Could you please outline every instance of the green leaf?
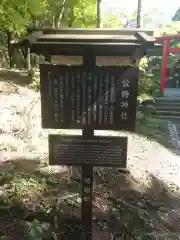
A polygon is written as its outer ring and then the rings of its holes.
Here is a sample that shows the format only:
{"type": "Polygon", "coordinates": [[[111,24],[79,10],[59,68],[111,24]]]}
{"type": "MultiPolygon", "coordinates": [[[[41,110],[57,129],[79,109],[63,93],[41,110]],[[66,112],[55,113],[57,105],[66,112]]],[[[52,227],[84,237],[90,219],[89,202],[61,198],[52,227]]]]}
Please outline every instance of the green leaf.
{"type": "Polygon", "coordinates": [[[48,223],[42,223],[41,226],[42,229],[45,230],[43,229],[48,230],[50,228],[50,224],[48,223]]]}

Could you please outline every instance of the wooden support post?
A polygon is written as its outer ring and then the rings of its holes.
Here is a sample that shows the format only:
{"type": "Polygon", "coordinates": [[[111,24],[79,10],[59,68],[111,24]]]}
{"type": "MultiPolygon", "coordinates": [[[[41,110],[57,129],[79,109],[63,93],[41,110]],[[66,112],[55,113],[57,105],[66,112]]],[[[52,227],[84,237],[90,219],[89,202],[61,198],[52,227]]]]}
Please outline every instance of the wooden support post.
{"type": "MultiPolygon", "coordinates": [[[[84,231],[83,240],[92,240],[92,203],[93,183],[93,166],[87,165],[83,165],[82,168],[82,180],[81,178],[82,184],[82,193],[81,191],[82,199],[82,204],[81,208],[82,214],[82,220],[84,227],[84,231]]],[[[96,57],[97,56],[85,54],[83,58],[83,66],[86,68],[94,68],[96,65],[96,57]]],[[[94,135],[94,131],[91,125],[89,126],[83,127],[83,136],[88,137],[90,137],[94,135]]],[[[85,89],[86,88],[86,84],[84,84],[85,89]]],[[[88,79],[84,79],[85,82],[88,79]]]]}
{"type": "Polygon", "coordinates": [[[30,48],[28,45],[25,49],[25,68],[26,70],[30,70],[31,68],[30,54],[30,48]]]}
{"type": "MultiPolygon", "coordinates": [[[[82,180],[81,178],[82,184],[82,204],[81,208],[82,214],[82,221],[84,229],[83,240],[92,240],[92,202],[93,184],[93,166],[85,165],[83,166],[82,167],[82,180]]],[[[86,133],[88,132],[84,131],[83,130],[83,135],[87,136],[86,133]]],[[[93,133],[92,134],[93,136],[93,133]]]]}

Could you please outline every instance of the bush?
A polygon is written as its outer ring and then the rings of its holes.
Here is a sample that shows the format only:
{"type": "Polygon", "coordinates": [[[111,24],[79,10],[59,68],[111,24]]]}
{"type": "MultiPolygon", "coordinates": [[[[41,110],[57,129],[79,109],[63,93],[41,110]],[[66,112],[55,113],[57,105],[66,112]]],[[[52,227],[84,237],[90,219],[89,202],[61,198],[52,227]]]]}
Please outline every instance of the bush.
{"type": "Polygon", "coordinates": [[[31,88],[36,91],[39,91],[40,89],[40,77],[38,72],[34,70],[31,71],[33,81],[32,82],[30,85],[30,89],[31,88]]]}
{"type": "Polygon", "coordinates": [[[153,96],[156,97],[163,97],[165,95],[159,90],[161,89],[157,89],[153,92],[153,96]]]}
{"type": "Polygon", "coordinates": [[[151,88],[152,84],[151,85],[151,80],[148,75],[146,71],[144,70],[146,69],[140,68],[140,72],[139,83],[139,95],[144,94],[144,93],[149,94],[151,92],[151,88]]]}
{"type": "Polygon", "coordinates": [[[155,104],[155,99],[153,98],[148,98],[150,99],[145,99],[141,101],[141,105],[143,106],[152,105],[154,106],[155,104]]]}
{"type": "Polygon", "coordinates": [[[153,105],[148,105],[144,106],[143,110],[144,114],[149,115],[156,113],[156,107],[153,105]]]}
{"type": "Polygon", "coordinates": [[[145,117],[143,113],[139,111],[137,111],[136,115],[136,119],[138,122],[142,122],[143,121],[145,117]]]}
{"type": "Polygon", "coordinates": [[[143,123],[146,119],[145,115],[140,111],[137,111],[136,116],[136,125],[139,125],[143,123]]]}
{"type": "Polygon", "coordinates": [[[139,66],[140,71],[139,82],[139,95],[145,94],[152,95],[152,94],[155,90],[159,89],[159,79],[156,78],[153,74],[149,74],[146,69],[147,69],[147,62],[145,61],[141,61],[140,65],[139,66]]]}

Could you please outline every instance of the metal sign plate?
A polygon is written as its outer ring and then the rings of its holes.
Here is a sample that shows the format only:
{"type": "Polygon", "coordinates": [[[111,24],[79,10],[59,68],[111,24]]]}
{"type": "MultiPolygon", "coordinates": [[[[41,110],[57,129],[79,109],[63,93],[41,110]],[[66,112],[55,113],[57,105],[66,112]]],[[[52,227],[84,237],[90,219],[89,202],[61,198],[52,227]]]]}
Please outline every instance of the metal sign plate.
{"type": "Polygon", "coordinates": [[[75,136],[53,135],[49,135],[49,165],[80,165],[89,164],[95,166],[102,166],[117,167],[126,168],[127,154],[127,137],[110,137],[104,136],[106,137],[96,136],[89,137],[81,136],[75,136]]]}
{"type": "Polygon", "coordinates": [[[134,67],[121,66],[121,67],[113,66],[107,67],[96,67],[92,69],[88,69],[81,66],[65,66],[44,64],[40,66],[40,80],[41,102],[42,128],[65,129],[81,129],[86,126],[90,126],[95,130],[134,130],[135,126],[136,108],[136,104],[138,84],[138,68],[134,67]]]}

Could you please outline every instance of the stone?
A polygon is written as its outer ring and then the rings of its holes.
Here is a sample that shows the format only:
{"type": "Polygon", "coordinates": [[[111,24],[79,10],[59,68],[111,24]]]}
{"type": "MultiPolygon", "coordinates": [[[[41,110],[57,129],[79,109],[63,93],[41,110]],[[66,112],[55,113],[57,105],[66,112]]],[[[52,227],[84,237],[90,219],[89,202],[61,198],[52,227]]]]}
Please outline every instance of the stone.
{"type": "Polygon", "coordinates": [[[155,105],[155,99],[146,99],[142,101],[141,104],[143,106],[151,105],[155,105]]]}

